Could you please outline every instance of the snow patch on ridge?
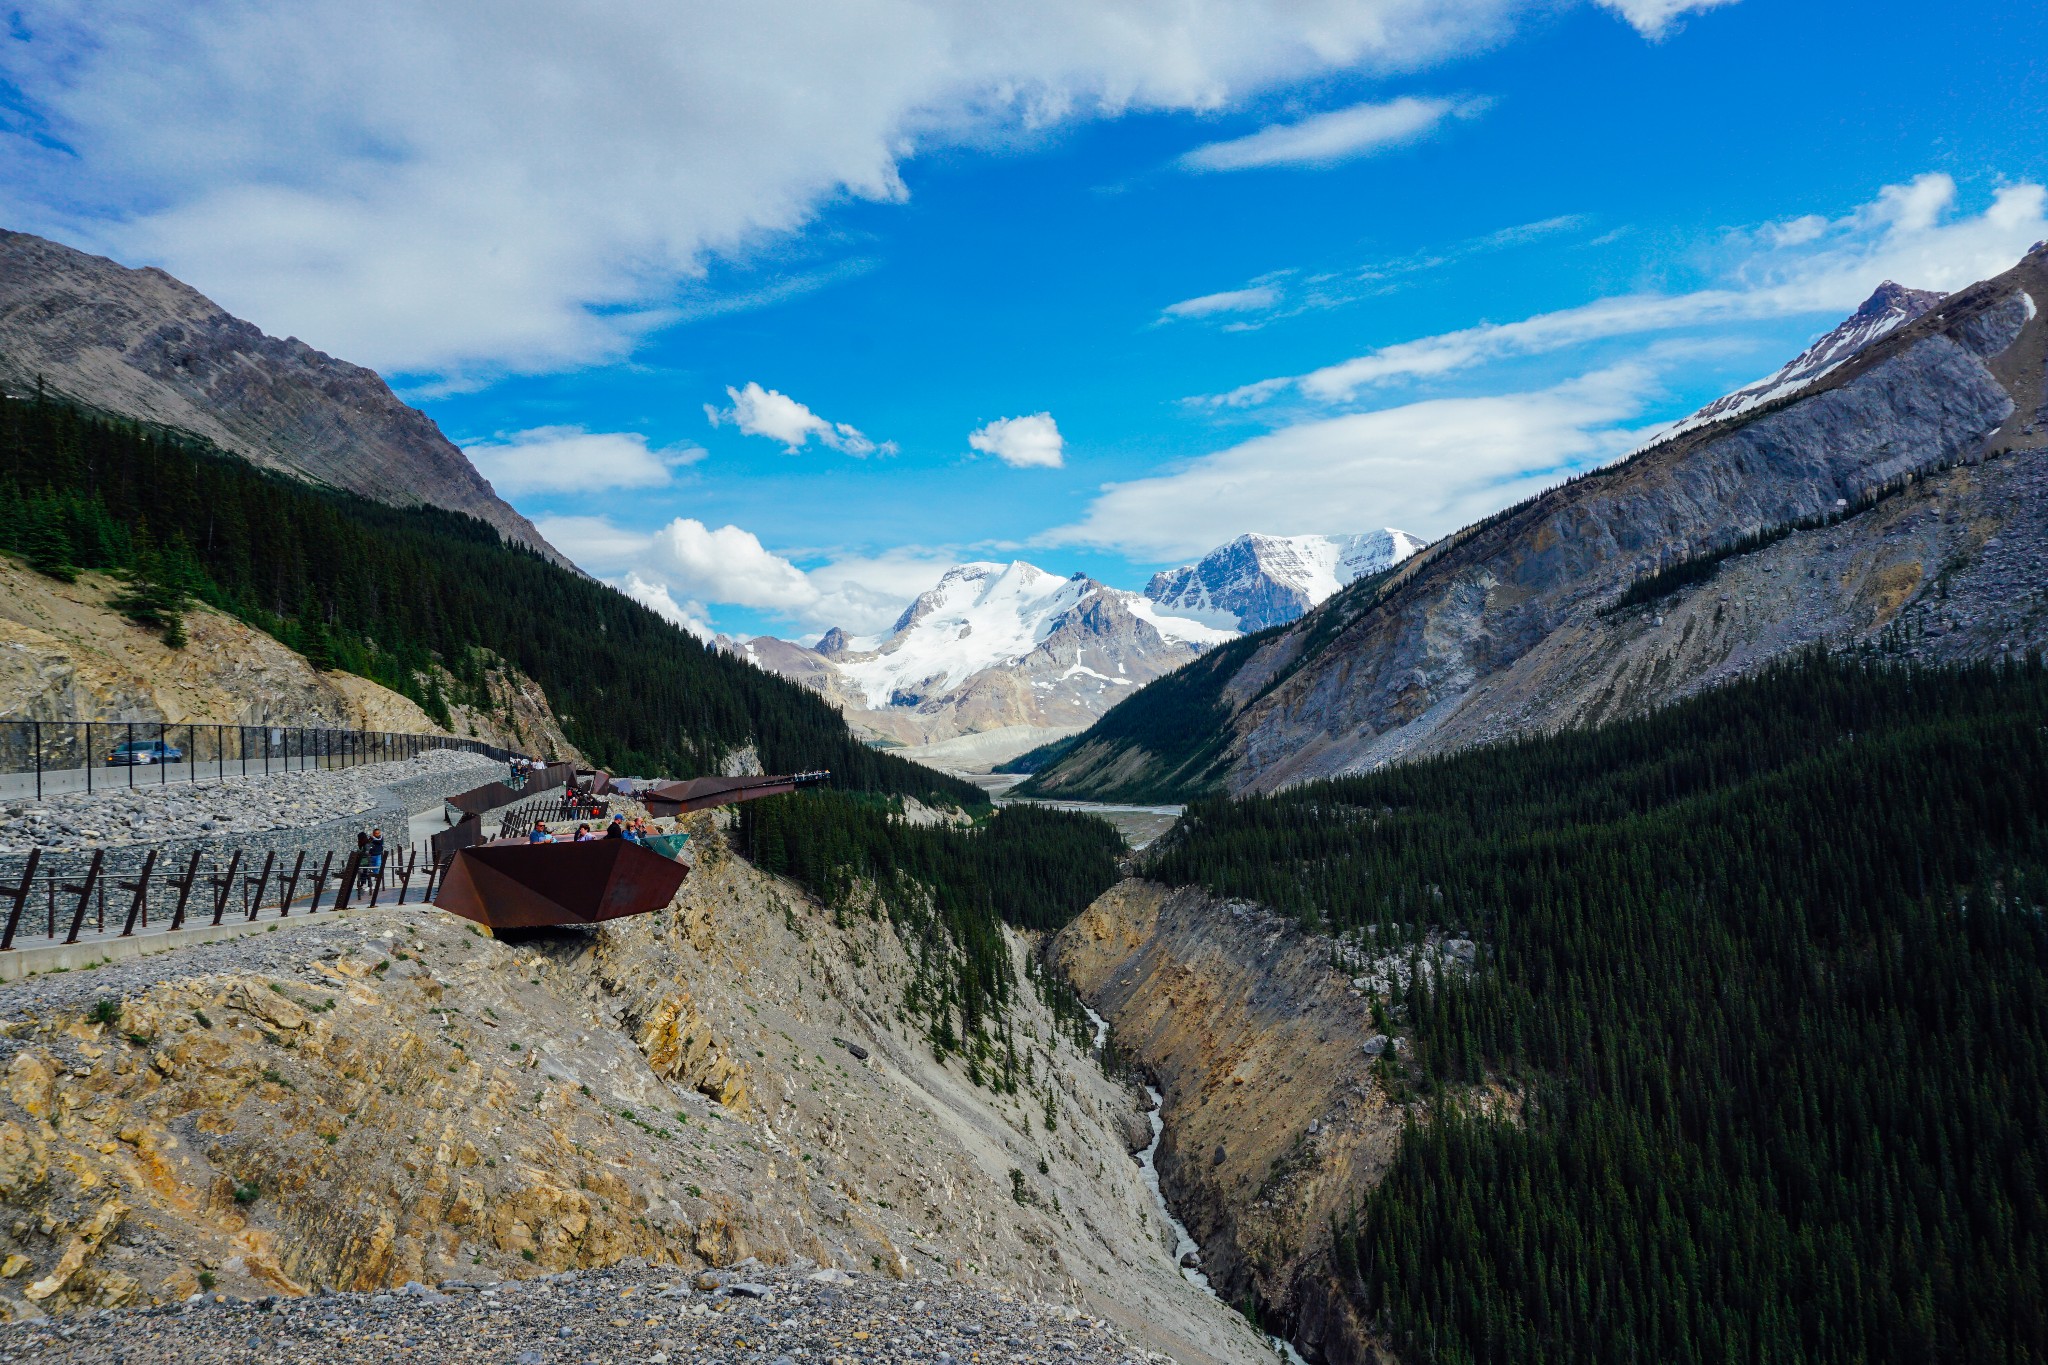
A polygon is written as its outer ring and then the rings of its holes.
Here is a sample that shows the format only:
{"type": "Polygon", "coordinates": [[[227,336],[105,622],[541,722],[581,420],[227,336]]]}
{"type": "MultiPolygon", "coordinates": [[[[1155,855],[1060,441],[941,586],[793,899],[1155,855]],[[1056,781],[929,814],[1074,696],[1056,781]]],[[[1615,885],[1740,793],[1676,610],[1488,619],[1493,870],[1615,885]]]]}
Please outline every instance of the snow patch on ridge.
{"type": "Polygon", "coordinates": [[[1401,562],[1427,542],[1392,527],[1355,535],[1242,535],[1194,563],[1154,575],[1145,595],[1161,608],[1214,625],[1226,623],[1248,631],[1293,620],[1355,581],[1401,562]]]}
{"type": "MultiPolygon", "coordinates": [[[[1205,647],[1233,638],[1236,633],[1163,612],[1139,595],[1105,587],[1082,575],[1064,579],[1020,560],[1007,564],[979,561],[954,567],[906,609],[887,638],[849,641],[849,655],[838,666],[870,707],[908,704],[917,698],[950,692],[984,669],[1021,662],[1073,612],[1097,594],[1120,605],[1142,619],[1169,642],[1205,647]]],[[[1084,670],[1109,682],[1129,682],[1084,670]]]]}
{"type": "MultiPolygon", "coordinates": [[[[1883,337],[1926,314],[1946,296],[1937,291],[1910,289],[1887,280],[1849,317],[1771,375],[1731,392],[1671,427],[1656,434],[1643,448],[1674,436],[1762,406],[1817,381],[1883,337]]],[[[2029,318],[2033,304],[2028,298],[2029,318]]]]}

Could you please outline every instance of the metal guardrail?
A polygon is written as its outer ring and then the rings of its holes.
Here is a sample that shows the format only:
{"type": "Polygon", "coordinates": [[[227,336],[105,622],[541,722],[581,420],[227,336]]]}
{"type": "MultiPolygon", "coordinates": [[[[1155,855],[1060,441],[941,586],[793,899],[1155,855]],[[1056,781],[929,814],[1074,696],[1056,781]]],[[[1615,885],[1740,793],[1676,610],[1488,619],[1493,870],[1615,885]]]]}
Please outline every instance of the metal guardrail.
{"type": "Polygon", "coordinates": [[[577,770],[571,763],[552,764],[520,786],[497,781],[444,799],[445,809],[462,812],[462,818],[450,828],[431,836],[432,857],[443,861],[460,850],[483,843],[482,815],[509,805],[518,807],[501,820],[501,837],[515,837],[529,832],[534,821],[568,819],[594,798],[576,789],[577,770]],[[558,797],[545,795],[557,787],[569,788],[558,797]]]}
{"type": "Polygon", "coordinates": [[[485,742],[449,736],[318,727],[110,721],[67,722],[0,718],[0,799],[43,799],[46,795],[227,779],[303,769],[351,767],[408,758],[433,749],[462,750],[508,762],[514,752],[485,742]]]}
{"type": "Polygon", "coordinates": [[[262,918],[347,909],[360,899],[374,908],[396,889],[389,904],[428,903],[447,864],[425,844],[387,850],[381,859],[371,859],[360,849],[326,853],[314,867],[305,852],[297,853],[288,869],[274,851],[265,853],[260,867],[240,849],[172,861],[152,848],[132,873],[107,865],[107,849],[93,849],[89,862],[75,854],[67,871],[61,854],[45,859],[43,849],[32,849],[17,881],[0,886],[0,953],[24,946],[23,939],[76,944],[86,934],[96,938],[126,938],[152,930],[152,918],[164,933],[262,918]]]}

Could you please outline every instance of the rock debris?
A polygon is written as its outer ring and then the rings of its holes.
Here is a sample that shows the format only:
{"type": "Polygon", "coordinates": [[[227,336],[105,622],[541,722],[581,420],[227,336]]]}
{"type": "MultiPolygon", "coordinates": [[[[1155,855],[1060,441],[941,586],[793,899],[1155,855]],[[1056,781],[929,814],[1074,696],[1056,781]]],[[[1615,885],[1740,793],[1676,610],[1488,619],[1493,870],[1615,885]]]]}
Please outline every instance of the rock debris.
{"type": "Polygon", "coordinates": [[[881,1365],[885,1362],[924,1362],[930,1365],[1004,1365],[1008,1362],[1058,1362],[1062,1365],[1131,1365],[1168,1358],[1136,1349],[1108,1324],[1072,1309],[960,1284],[896,1281],[885,1277],[746,1262],[680,1279],[673,1271],[620,1267],[493,1283],[448,1280],[433,1288],[413,1281],[398,1291],[248,1299],[201,1293],[181,1303],[0,1326],[0,1361],[108,1362],[114,1365],[240,1365],[244,1362],[316,1360],[328,1365],[398,1361],[460,1362],[464,1365],[568,1365],[690,1361],[710,1365],[881,1365]]]}

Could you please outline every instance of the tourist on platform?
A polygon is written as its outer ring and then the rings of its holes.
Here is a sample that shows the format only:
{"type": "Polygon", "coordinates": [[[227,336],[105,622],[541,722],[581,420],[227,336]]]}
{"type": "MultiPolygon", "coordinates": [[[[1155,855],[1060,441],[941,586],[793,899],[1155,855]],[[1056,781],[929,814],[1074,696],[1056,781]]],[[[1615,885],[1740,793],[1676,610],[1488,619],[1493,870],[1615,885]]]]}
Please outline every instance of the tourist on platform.
{"type": "Polygon", "coordinates": [[[578,824],[574,837],[574,842],[581,842],[590,841],[596,838],[588,823],[578,824]]]}
{"type": "Polygon", "coordinates": [[[615,814],[606,832],[604,837],[608,839],[622,839],[628,837],[623,816],[615,814]]]}
{"type": "Polygon", "coordinates": [[[528,835],[528,842],[532,844],[548,844],[556,841],[552,831],[544,824],[537,822],[528,835]]]}

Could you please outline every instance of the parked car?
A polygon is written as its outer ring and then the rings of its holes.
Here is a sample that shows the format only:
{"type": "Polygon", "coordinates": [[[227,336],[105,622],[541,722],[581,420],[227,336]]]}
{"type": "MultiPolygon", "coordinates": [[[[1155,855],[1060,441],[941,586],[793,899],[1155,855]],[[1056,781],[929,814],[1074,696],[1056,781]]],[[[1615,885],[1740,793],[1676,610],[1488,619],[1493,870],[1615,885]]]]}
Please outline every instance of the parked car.
{"type": "Polygon", "coordinates": [[[182,750],[160,739],[129,741],[116,745],[106,760],[108,766],[130,766],[181,762],[183,757],[182,750]]]}

